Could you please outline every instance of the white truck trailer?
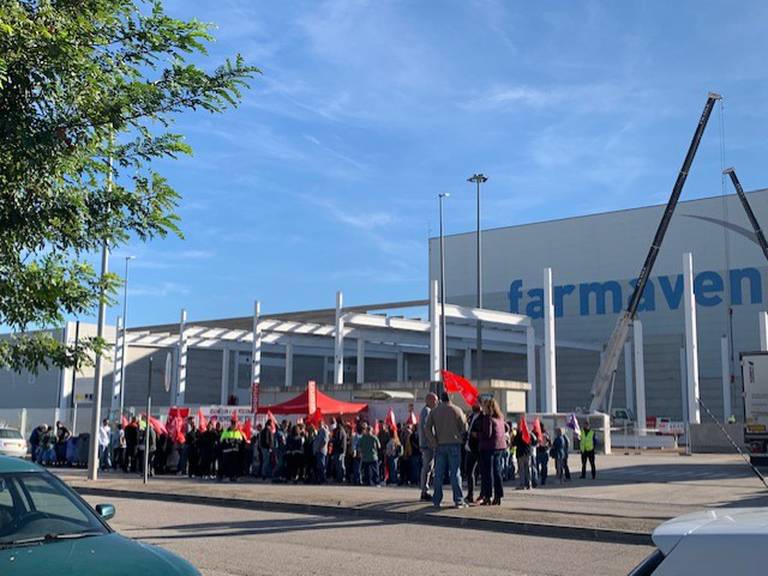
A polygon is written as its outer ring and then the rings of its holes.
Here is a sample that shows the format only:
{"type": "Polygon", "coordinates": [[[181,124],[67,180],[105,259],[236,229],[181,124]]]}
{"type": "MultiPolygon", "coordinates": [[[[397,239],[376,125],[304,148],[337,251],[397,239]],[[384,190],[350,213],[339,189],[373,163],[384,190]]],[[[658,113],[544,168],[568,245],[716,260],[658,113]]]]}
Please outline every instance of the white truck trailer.
{"type": "Polygon", "coordinates": [[[742,371],[742,380],[744,404],[744,442],[749,448],[751,462],[756,465],[768,465],[768,352],[742,352],[740,356],[742,371]]]}

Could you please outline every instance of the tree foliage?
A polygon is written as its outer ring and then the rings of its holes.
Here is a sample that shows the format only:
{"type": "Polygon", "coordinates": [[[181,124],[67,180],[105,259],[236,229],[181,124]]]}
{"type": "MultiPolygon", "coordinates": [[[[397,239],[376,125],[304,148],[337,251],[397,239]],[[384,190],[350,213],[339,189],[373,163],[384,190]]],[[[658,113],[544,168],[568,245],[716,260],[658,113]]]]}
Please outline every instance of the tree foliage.
{"type": "MultiPolygon", "coordinates": [[[[168,130],[176,113],[200,109],[216,114],[238,104],[242,90],[258,70],[245,64],[239,54],[210,73],[189,62],[191,56],[206,54],[206,44],[212,40],[210,25],[194,20],[184,21],[167,16],[160,1],[122,0],[0,0],[0,321],[19,333],[32,327],[61,324],[65,316],[93,312],[99,301],[102,288],[110,298],[121,280],[112,274],[102,279],[84,257],[99,250],[105,242],[111,249],[133,237],[144,240],[181,233],[175,209],[180,196],[153,167],[153,160],[192,153],[181,135],[168,130]]],[[[0,366],[33,369],[40,365],[78,366],[105,343],[93,340],[78,347],[66,346],[43,332],[0,341],[0,366]]]]}

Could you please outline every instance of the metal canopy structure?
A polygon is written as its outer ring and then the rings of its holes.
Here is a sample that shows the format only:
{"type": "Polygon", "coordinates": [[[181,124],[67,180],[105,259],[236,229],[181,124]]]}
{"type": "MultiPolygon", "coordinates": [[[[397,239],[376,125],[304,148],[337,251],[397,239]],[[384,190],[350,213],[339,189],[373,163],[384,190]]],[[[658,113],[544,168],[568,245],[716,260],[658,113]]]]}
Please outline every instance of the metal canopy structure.
{"type": "MultiPolygon", "coordinates": [[[[294,354],[334,358],[334,384],[343,384],[344,358],[356,358],[357,383],[365,382],[365,357],[397,360],[397,381],[406,381],[403,357],[404,353],[430,355],[430,378],[439,381],[440,335],[439,308],[436,304],[436,294],[428,301],[404,302],[402,308],[412,308],[416,305],[430,305],[430,320],[361,311],[360,307],[343,308],[343,295],[338,292],[334,324],[260,316],[260,303],[255,304],[251,330],[187,323],[185,311],[177,330],[162,332],[146,329],[130,331],[125,336],[124,347],[170,348],[176,350],[177,376],[171,396],[171,404],[184,404],[187,355],[190,348],[251,352],[251,382],[260,382],[262,352],[283,355],[285,359],[285,385],[292,385],[294,354]]],[[[488,351],[524,355],[528,356],[527,369],[529,383],[535,387],[536,371],[535,348],[543,345],[543,339],[536,338],[530,317],[504,312],[445,304],[447,356],[464,358],[464,375],[471,377],[471,359],[476,343],[476,322],[481,320],[483,348],[488,351]]],[[[599,352],[599,344],[558,341],[558,346],[599,352]]],[[[397,303],[391,303],[387,309],[398,309],[397,303]]]]}

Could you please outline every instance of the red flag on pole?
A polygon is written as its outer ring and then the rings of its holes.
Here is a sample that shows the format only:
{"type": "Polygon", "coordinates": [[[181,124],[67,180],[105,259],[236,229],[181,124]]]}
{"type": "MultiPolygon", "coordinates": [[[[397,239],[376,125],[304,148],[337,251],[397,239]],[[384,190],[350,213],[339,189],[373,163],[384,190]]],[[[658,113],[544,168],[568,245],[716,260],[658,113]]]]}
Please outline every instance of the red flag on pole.
{"type": "Polygon", "coordinates": [[[380,432],[380,425],[379,420],[375,420],[373,427],[372,433],[373,435],[378,436],[380,432]]]}
{"type": "Polygon", "coordinates": [[[390,408],[386,416],[385,421],[386,426],[388,426],[391,430],[395,430],[397,427],[394,411],[390,408]]]}
{"type": "Polygon", "coordinates": [[[124,429],[128,426],[129,422],[125,415],[123,413],[121,416],[121,424],[123,429],[124,429]]]}
{"type": "Polygon", "coordinates": [[[198,425],[200,430],[204,430],[207,428],[207,424],[206,419],[202,411],[202,408],[199,408],[197,413],[198,421],[198,425]]]}
{"type": "Polygon", "coordinates": [[[272,427],[277,427],[277,421],[276,419],[270,410],[268,410],[266,415],[266,419],[268,423],[271,423],[272,427]]]}
{"type": "Polygon", "coordinates": [[[410,411],[409,415],[406,421],[406,424],[415,426],[418,422],[418,419],[413,411],[410,411]]]}
{"type": "MultiPolygon", "coordinates": [[[[168,434],[168,431],[165,425],[163,425],[161,421],[154,417],[150,416],[148,421],[157,434],[168,434]]],[[[146,418],[146,414],[140,415],[144,418],[146,418]]]]}
{"type": "Polygon", "coordinates": [[[441,373],[443,378],[443,382],[446,392],[453,393],[460,393],[465,401],[470,406],[476,405],[479,395],[478,390],[470,381],[459,375],[444,369],[441,373]]]}
{"type": "Polygon", "coordinates": [[[518,434],[522,434],[522,440],[527,444],[531,444],[531,439],[530,432],[528,428],[526,420],[524,414],[520,418],[518,428],[518,434]]]}
{"type": "Polygon", "coordinates": [[[247,417],[244,424],[242,432],[246,443],[250,443],[253,434],[252,425],[252,421],[251,417],[247,417]]]}
{"type": "Polygon", "coordinates": [[[535,434],[536,434],[537,438],[541,438],[542,436],[541,423],[538,417],[537,416],[534,420],[532,429],[535,434]]]}

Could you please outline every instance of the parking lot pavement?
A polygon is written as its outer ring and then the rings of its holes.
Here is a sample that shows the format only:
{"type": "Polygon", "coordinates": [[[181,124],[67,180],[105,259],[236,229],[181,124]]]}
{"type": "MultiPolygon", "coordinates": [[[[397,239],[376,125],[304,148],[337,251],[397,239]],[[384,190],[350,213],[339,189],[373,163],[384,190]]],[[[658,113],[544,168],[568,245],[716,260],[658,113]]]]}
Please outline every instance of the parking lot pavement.
{"type": "MultiPolygon", "coordinates": [[[[453,528],[386,522],[376,520],[253,511],[186,504],[124,499],[112,499],[118,511],[111,525],[126,536],[141,539],[176,552],[196,565],[205,576],[364,574],[368,576],[403,574],[462,576],[570,575],[580,573],[596,576],[625,574],[650,551],[650,547],[564,540],[453,528]]],[[[92,504],[105,501],[100,497],[87,497],[92,504]]]]}
{"type": "Polygon", "coordinates": [[[220,483],[167,476],[155,477],[145,487],[134,474],[105,473],[97,483],[86,481],[83,471],[64,469],[56,471],[75,487],[85,493],[94,494],[95,490],[109,496],[163,499],[185,499],[188,503],[203,504],[209,500],[214,504],[258,510],[318,514],[352,514],[363,517],[444,525],[452,521],[458,526],[482,527],[491,530],[552,536],[559,529],[559,537],[599,539],[608,542],[646,543],[652,530],[664,520],[703,508],[726,506],[765,506],[768,502],[764,488],[740,458],[727,455],[698,455],[687,457],[674,454],[646,453],[642,455],[615,455],[598,457],[598,480],[578,479],[578,469],[573,461],[574,480],[563,486],[550,483],[546,487],[524,492],[515,491],[510,484],[502,507],[435,511],[418,500],[418,492],[412,488],[375,488],[328,485],[323,486],[274,484],[244,479],[236,484],[220,483]]]}

